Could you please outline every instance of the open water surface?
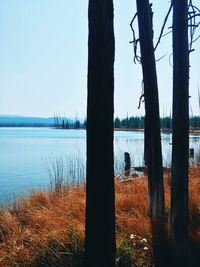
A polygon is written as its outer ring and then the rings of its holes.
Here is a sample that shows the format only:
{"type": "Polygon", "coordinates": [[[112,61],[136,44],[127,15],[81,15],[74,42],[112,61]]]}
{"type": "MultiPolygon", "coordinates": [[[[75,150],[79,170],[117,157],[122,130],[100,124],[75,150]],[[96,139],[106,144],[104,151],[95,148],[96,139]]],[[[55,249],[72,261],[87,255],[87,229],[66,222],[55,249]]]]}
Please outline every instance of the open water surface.
{"type": "MultiPolygon", "coordinates": [[[[71,168],[69,177],[73,171],[73,167],[81,166],[83,172],[74,174],[74,179],[83,179],[83,177],[76,177],[76,175],[80,175],[84,176],[85,163],[86,157],[86,134],[85,130],[61,130],[49,128],[30,128],[2,127],[0,130],[0,202],[7,201],[13,198],[13,195],[26,192],[29,190],[38,188],[42,189],[49,188],[50,180],[46,167],[48,165],[50,169],[53,162],[57,159],[62,160],[64,165],[66,164],[65,168],[71,168]]],[[[129,152],[131,156],[132,166],[143,166],[143,150],[144,136],[143,132],[137,131],[116,131],[114,135],[115,167],[116,174],[119,174],[123,168],[123,156],[125,151],[129,152]]],[[[163,132],[162,137],[163,163],[166,167],[170,165],[171,151],[171,134],[163,132]]],[[[190,147],[195,148],[195,156],[198,152],[200,147],[200,140],[198,135],[190,135],[190,147]]]]}

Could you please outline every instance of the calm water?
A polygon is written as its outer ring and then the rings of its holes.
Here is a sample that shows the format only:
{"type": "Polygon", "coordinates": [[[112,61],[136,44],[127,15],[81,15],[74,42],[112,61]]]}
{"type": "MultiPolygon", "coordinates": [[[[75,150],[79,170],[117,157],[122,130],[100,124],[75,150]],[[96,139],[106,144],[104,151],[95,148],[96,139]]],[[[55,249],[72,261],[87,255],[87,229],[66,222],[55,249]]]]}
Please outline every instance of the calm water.
{"type": "MultiPolygon", "coordinates": [[[[55,162],[55,159],[63,160],[66,173],[70,169],[70,165],[75,167],[80,166],[84,172],[86,148],[86,132],[83,130],[59,130],[47,128],[0,128],[0,202],[11,199],[13,195],[25,192],[30,189],[35,188],[39,188],[43,189],[48,187],[50,183],[50,179],[44,166],[52,167],[52,161],[55,162]]],[[[120,173],[123,167],[123,153],[126,151],[130,153],[133,167],[142,165],[143,159],[143,140],[144,136],[142,132],[122,132],[116,131],[114,140],[115,156],[115,167],[116,173],[120,173]]],[[[162,134],[163,161],[164,165],[170,165],[171,149],[171,134],[162,134]]],[[[199,147],[199,136],[190,136],[190,147],[194,147],[196,152],[199,147]]],[[[72,174],[73,170],[70,170],[70,173],[76,180],[75,176],[79,175],[85,176],[82,172],[78,174],[76,173],[72,174]]]]}

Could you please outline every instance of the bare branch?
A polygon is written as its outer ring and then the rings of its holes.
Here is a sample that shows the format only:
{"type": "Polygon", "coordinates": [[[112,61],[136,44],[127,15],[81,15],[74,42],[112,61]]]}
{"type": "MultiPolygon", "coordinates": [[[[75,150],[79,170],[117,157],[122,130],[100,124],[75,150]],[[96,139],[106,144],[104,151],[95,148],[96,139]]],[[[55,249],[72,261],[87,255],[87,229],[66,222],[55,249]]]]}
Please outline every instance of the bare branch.
{"type": "MultiPolygon", "coordinates": [[[[188,20],[195,18],[200,16],[200,14],[196,14],[194,15],[189,17],[188,20]]],[[[190,12],[188,14],[192,13],[194,12],[190,12]]]]}
{"type": "Polygon", "coordinates": [[[156,60],[154,61],[157,62],[158,62],[162,59],[168,54],[166,52],[165,54],[156,60]]]}
{"type": "Polygon", "coordinates": [[[192,41],[192,43],[196,42],[200,37],[200,35],[192,41]]]}
{"type": "Polygon", "coordinates": [[[156,50],[159,44],[161,39],[163,36],[163,34],[165,27],[166,24],[169,16],[172,9],[172,2],[170,6],[170,7],[164,20],[163,25],[161,29],[161,31],[157,42],[155,46],[154,51],[156,50]]]}
{"type": "Polygon", "coordinates": [[[195,39],[195,35],[196,31],[200,24],[200,20],[199,22],[195,21],[200,17],[200,9],[194,5],[193,4],[193,0],[190,0],[188,6],[188,17],[189,37],[190,37],[189,44],[189,52],[191,52],[193,51],[192,47],[193,43],[197,41],[200,37],[200,35],[198,35],[195,39]]]}
{"type": "Polygon", "coordinates": [[[137,13],[136,13],[130,23],[130,25],[133,35],[133,40],[128,43],[132,43],[133,44],[134,56],[134,63],[138,62],[141,63],[141,57],[137,54],[137,50],[139,39],[136,38],[135,29],[134,31],[133,24],[137,16],[137,13]]]}
{"type": "Polygon", "coordinates": [[[139,99],[138,109],[140,109],[141,105],[141,103],[145,101],[144,97],[145,99],[144,92],[144,80],[142,80],[141,87],[142,87],[142,91],[141,95],[139,99]]]}
{"type": "Polygon", "coordinates": [[[172,33],[172,31],[170,31],[162,35],[162,38],[166,36],[167,35],[172,33]]]}
{"type": "Polygon", "coordinates": [[[138,109],[140,109],[142,101],[143,103],[144,101],[144,94],[142,94],[139,99],[138,109]]]}
{"type": "Polygon", "coordinates": [[[172,68],[173,68],[172,60],[171,59],[173,55],[172,52],[169,57],[169,63],[172,68]]]}

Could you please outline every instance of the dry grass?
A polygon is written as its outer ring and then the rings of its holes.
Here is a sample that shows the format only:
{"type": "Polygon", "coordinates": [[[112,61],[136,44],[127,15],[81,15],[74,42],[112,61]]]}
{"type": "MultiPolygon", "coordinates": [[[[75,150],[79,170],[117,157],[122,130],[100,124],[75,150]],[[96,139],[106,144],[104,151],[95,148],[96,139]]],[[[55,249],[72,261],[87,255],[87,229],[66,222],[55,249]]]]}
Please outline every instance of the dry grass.
{"type": "Polygon", "coordinates": [[[83,233],[84,225],[84,212],[85,204],[84,191],[83,187],[80,186],[76,188],[64,188],[62,194],[38,192],[32,192],[31,196],[27,199],[22,199],[11,209],[1,211],[0,216],[0,266],[28,266],[35,262],[38,253],[40,253],[40,249],[47,248],[50,240],[56,240],[62,247],[66,242],[68,228],[73,225],[77,232],[83,233]]]}
{"type": "MultiPolygon", "coordinates": [[[[83,251],[83,244],[85,213],[85,190],[84,185],[80,186],[63,188],[61,193],[49,192],[32,192],[29,198],[21,199],[9,209],[2,209],[0,212],[0,267],[46,266],[64,266],[63,260],[70,260],[66,266],[81,266],[80,256],[83,251]],[[74,259],[72,254],[76,254],[74,259]]],[[[151,231],[149,219],[147,215],[147,178],[134,178],[131,182],[121,182],[116,179],[116,219],[117,245],[119,249],[119,258],[123,256],[124,251],[120,248],[127,247],[126,253],[133,253],[127,249],[134,248],[134,256],[139,258],[140,266],[151,266],[151,231]]],[[[196,166],[190,170],[190,211],[191,237],[195,242],[200,243],[200,185],[200,167],[196,166]]],[[[165,199],[167,210],[169,210],[170,196],[170,188],[169,177],[165,177],[165,199]]]]}

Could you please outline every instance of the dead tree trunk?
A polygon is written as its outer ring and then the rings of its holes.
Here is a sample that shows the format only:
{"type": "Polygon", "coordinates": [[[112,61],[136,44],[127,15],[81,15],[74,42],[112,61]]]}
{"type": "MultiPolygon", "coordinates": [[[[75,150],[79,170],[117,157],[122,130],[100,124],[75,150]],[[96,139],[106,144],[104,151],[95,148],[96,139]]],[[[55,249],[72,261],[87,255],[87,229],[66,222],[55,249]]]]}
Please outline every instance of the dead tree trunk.
{"type": "Polygon", "coordinates": [[[147,166],[147,165],[148,151],[147,153],[148,149],[148,144],[147,140],[148,142],[147,134],[148,131],[146,126],[147,126],[146,120],[146,116],[145,115],[144,124],[144,156],[143,161],[144,159],[144,165],[147,166]],[[147,129],[147,132],[146,131],[147,129]]]}
{"type": "Polygon", "coordinates": [[[162,266],[162,255],[158,255],[164,251],[162,251],[163,226],[164,214],[164,196],[163,179],[162,156],[161,146],[160,123],[159,109],[158,90],[156,70],[154,51],[153,40],[152,13],[149,0],[137,0],[137,9],[139,32],[139,36],[141,55],[141,60],[143,75],[145,106],[145,130],[146,140],[145,149],[148,172],[149,194],[149,210],[152,222],[152,226],[154,245],[154,257],[156,266],[162,266]]]}
{"type": "Polygon", "coordinates": [[[142,0],[144,1],[137,0],[138,23],[139,25],[139,36],[141,52],[141,59],[143,74],[144,86],[145,108],[145,120],[146,128],[145,132],[147,141],[147,156],[148,174],[149,182],[150,204],[150,210],[152,217],[156,219],[163,216],[164,208],[164,201],[163,178],[162,160],[160,126],[159,109],[158,91],[156,71],[154,52],[152,30],[152,17],[151,8],[148,0],[142,0]]]}
{"type": "Polygon", "coordinates": [[[174,257],[176,260],[175,266],[187,266],[188,252],[188,166],[189,144],[189,103],[188,105],[189,94],[188,90],[189,86],[189,62],[188,39],[188,21],[187,0],[173,0],[173,112],[172,135],[172,165],[171,188],[171,230],[172,242],[174,253],[174,257]]]}
{"type": "Polygon", "coordinates": [[[115,267],[115,209],[114,190],[113,129],[114,97],[114,40],[113,17],[113,0],[89,0],[89,26],[88,55],[88,91],[87,114],[87,151],[86,196],[86,219],[85,252],[85,267],[115,267]]]}

